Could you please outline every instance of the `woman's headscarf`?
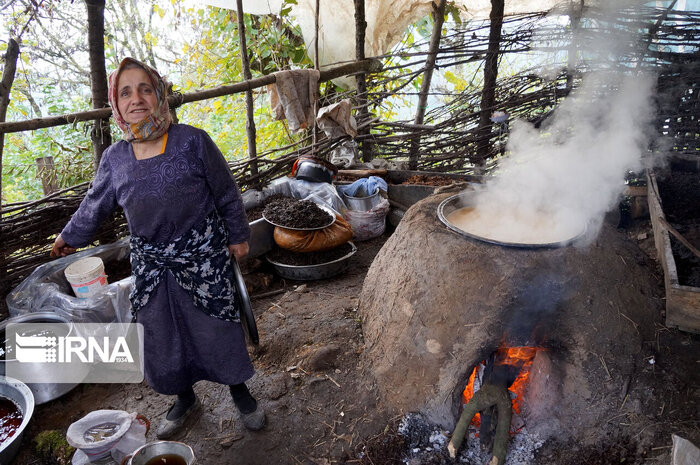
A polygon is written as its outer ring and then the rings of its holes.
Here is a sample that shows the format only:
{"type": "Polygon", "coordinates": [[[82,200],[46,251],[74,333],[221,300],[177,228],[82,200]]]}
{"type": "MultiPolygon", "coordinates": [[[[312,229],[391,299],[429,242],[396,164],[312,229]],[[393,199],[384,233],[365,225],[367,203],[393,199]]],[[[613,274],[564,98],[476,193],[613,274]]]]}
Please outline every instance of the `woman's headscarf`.
{"type": "Polygon", "coordinates": [[[123,59],[116,70],[110,74],[108,81],[108,99],[116,123],[123,132],[123,139],[129,142],[135,142],[155,140],[162,136],[168,129],[172,121],[167,96],[168,82],[153,68],[135,59],[128,57],[123,59]],[[118,78],[122,71],[130,64],[134,64],[142,68],[148,76],[155,90],[158,103],[156,110],[139,122],[132,124],[127,123],[119,112],[117,104],[118,96],[118,78]]]}

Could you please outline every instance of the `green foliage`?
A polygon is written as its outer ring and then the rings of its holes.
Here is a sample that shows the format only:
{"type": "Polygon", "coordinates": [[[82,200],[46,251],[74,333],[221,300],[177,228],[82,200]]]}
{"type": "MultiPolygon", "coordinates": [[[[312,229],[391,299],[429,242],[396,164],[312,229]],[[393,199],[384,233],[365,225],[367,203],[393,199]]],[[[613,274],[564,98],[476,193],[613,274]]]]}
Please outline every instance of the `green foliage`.
{"type": "Polygon", "coordinates": [[[34,447],[38,455],[46,465],[65,465],[69,464],[72,456],[76,449],[68,444],[63,432],[56,430],[44,430],[35,436],[33,440],[34,447]]]}

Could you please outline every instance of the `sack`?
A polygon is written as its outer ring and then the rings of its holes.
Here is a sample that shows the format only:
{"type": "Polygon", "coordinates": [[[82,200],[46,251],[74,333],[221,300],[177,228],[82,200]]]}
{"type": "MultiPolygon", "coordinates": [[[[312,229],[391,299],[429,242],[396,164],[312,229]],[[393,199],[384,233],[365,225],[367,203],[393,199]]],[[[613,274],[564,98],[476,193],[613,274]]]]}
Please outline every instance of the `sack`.
{"type": "Polygon", "coordinates": [[[276,243],[279,247],[295,252],[307,252],[326,251],[337,247],[349,241],[353,236],[353,231],[349,223],[340,216],[336,214],[336,221],[330,226],[324,229],[309,231],[303,231],[295,230],[279,227],[275,227],[273,236],[276,243]]]}
{"type": "Polygon", "coordinates": [[[358,241],[368,240],[380,236],[385,232],[386,218],[390,208],[389,200],[382,199],[380,203],[368,211],[348,210],[345,215],[354,233],[354,239],[358,241]]]}

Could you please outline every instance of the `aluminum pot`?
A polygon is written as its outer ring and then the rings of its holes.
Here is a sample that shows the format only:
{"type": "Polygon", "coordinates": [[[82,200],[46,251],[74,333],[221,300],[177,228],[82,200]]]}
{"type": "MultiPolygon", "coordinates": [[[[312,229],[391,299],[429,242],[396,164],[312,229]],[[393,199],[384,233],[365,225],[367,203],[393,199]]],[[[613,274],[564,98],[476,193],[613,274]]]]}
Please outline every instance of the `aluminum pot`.
{"type": "Polygon", "coordinates": [[[299,266],[283,264],[272,260],[268,257],[267,261],[272,264],[277,274],[281,277],[286,279],[307,281],[308,280],[326,279],[337,275],[347,270],[351,256],[356,253],[357,247],[350,241],[351,249],[349,253],[342,257],[330,262],[314,265],[299,266]]]}
{"type": "MultiPolygon", "coordinates": [[[[85,368],[85,372],[78,375],[75,383],[28,383],[27,385],[33,394],[34,402],[37,406],[55,399],[65,394],[75,388],[86,377],[88,368],[85,368]]],[[[52,312],[34,312],[8,318],[0,322],[0,342],[5,346],[6,338],[5,334],[7,326],[12,323],[64,323],[70,326],[68,334],[72,334],[72,323],[64,317],[52,312]]],[[[13,363],[20,363],[9,354],[5,354],[5,358],[0,361],[0,375],[6,374],[6,365],[13,363]]]]}
{"type": "MultiPolygon", "coordinates": [[[[163,458],[163,456],[174,456],[180,459],[179,462],[185,465],[192,465],[196,463],[196,459],[192,448],[185,443],[174,441],[155,441],[144,445],[139,448],[130,455],[128,455],[122,460],[121,465],[144,465],[150,460],[156,458],[163,458]]],[[[172,463],[177,463],[174,459],[172,463]]]]}
{"type": "Polygon", "coordinates": [[[7,398],[16,404],[22,412],[23,416],[21,423],[13,435],[4,442],[0,444],[0,464],[10,464],[18,452],[22,441],[23,433],[32,417],[35,405],[34,397],[31,391],[27,385],[16,379],[3,376],[0,376],[0,396],[7,398]]]}
{"type": "Polygon", "coordinates": [[[346,205],[350,210],[359,211],[369,211],[377,205],[382,202],[382,197],[380,195],[380,190],[377,188],[373,194],[367,196],[359,197],[344,195],[344,200],[346,205]]]}

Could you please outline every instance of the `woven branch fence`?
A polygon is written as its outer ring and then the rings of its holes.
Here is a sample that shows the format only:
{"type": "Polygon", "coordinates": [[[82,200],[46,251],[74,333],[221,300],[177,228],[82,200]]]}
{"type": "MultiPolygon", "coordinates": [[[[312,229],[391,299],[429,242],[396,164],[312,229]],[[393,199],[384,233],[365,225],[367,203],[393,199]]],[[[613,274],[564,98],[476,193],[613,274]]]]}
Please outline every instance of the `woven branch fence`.
{"type": "MultiPolygon", "coordinates": [[[[567,51],[581,55],[585,54],[587,44],[596,44],[603,34],[616,34],[608,40],[618,40],[623,37],[630,41],[630,53],[600,67],[622,67],[656,72],[657,78],[657,112],[655,122],[657,134],[665,140],[664,149],[700,161],[700,104],[698,84],[700,75],[700,13],[648,8],[642,10],[624,11],[615,19],[597,15],[597,11],[585,11],[587,20],[577,29],[546,21],[545,13],[511,16],[505,18],[500,44],[499,57],[520,56],[533,50],[567,51]],[[632,53],[641,44],[644,54],[632,53]],[[633,35],[622,35],[623,31],[633,31],[633,35]]],[[[504,151],[505,135],[495,128],[485,133],[479,129],[481,89],[478,81],[461,92],[447,92],[433,85],[430,98],[440,99],[442,105],[426,113],[424,124],[415,125],[412,120],[381,121],[377,117],[361,122],[359,126],[369,126],[369,132],[356,138],[357,142],[371,145],[373,156],[402,162],[409,158],[412,139],[420,138],[418,168],[425,171],[459,173],[489,173],[504,151]],[[476,146],[485,139],[489,141],[490,153],[484,161],[476,159],[476,146]]],[[[88,189],[90,183],[83,183],[48,196],[38,201],[4,205],[0,226],[0,318],[6,315],[5,296],[37,266],[48,261],[51,244],[77,207],[88,189]]],[[[575,66],[560,70],[549,80],[539,76],[535,69],[498,79],[495,106],[487,111],[498,110],[539,125],[550,116],[558,104],[593,67],[570,61],[575,66]]],[[[379,58],[384,62],[384,72],[368,75],[367,109],[372,116],[392,98],[417,99],[416,81],[422,74],[426,56],[426,44],[415,44],[379,58]]],[[[325,157],[344,140],[331,140],[321,137],[314,143],[310,131],[307,137],[292,144],[257,154],[257,175],[250,174],[251,159],[233,161],[230,166],[242,189],[248,189],[288,174],[298,156],[308,154],[325,157]]],[[[488,22],[468,24],[442,37],[436,60],[436,69],[451,69],[483,61],[488,45],[488,22]]],[[[99,230],[94,242],[110,242],[128,234],[123,213],[117,211],[99,230]]],[[[322,96],[322,106],[349,97],[360,101],[353,92],[322,96]]]]}

